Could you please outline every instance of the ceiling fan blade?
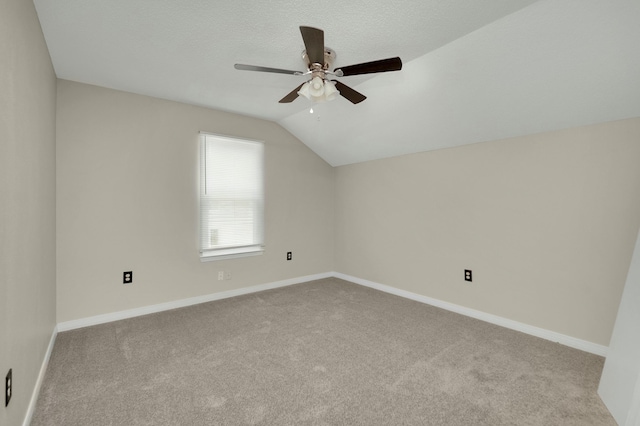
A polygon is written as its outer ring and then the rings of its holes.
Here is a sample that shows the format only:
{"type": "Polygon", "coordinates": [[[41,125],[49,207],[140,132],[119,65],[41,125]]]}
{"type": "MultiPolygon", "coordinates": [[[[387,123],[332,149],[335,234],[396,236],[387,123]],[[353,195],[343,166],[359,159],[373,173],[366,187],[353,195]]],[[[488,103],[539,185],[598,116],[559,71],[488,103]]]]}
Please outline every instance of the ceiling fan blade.
{"type": "Polygon", "coordinates": [[[300,90],[304,83],[302,83],[296,88],[295,89],[280,100],[279,103],[290,103],[296,99],[299,95],[298,96],[298,91],[300,90]]]}
{"type": "Polygon", "coordinates": [[[282,69],[258,66],[242,64],[235,64],[233,68],[240,70],[255,71],[266,72],[286,74],[297,75],[302,75],[303,73],[299,71],[295,71],[282,69]]]}
{"type": "Polygon", "coordinates": [[[316,63],[324,65],[324,34],[323,30],[311,27],[300,26],[300,29],[305,46],[308,58],[311,64],[316,63]]]}
{"type": "Polygon", "coordinates": [[[336,74],[340,69],[343,76],[348,76],[372,73],[384,72],[402,70],[402,61],[398,56],[393,58],[390,58],[342,67],[335,70],[336,74]]]}
{"type": "Polygon", "coordinates": [[[360,103],[366,99],[367,97],[346,85],[336,80],[332,80],[335,84],[341,96],[345,97],[347,99],[354,104],[360,103]]]}

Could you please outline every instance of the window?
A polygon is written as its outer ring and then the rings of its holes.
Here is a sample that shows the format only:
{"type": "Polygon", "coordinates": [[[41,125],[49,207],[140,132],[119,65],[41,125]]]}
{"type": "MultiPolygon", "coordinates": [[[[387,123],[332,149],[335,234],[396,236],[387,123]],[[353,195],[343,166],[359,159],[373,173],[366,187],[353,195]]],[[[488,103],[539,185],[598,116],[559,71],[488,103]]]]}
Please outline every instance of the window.
{"type": "Polygon", "coordinates": [[[200,133],[200,252],[201,260],[210,260],[259,254],[263,251],[264,194],[263,185],[263,144],[259,142],[244,140],[210,134],[200,133]]]}

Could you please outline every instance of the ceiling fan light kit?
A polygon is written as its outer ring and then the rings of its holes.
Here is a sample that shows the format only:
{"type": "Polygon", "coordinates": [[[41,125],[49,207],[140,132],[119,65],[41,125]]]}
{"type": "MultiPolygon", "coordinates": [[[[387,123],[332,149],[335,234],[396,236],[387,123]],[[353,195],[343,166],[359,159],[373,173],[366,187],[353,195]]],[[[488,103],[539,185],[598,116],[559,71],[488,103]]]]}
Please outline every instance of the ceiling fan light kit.
{"type": "Polygon", "coordinates": [[[319,77],[314,77],[313,79],[303,84],[297,94],[302,96],[314,102],[322,102],[334,100],[339,92],[335,87],[334,83],[330,81],[322,79],[319,77]]]}
{"type": "Polygon", "coordinates": [[[301,26],[300,29],[306,49],[303,53],[302,57],[307,66],[307,71],[303,72],[274,68],[241,64],[234,64],[236,69],[241,70],[278,73],[296,75],[311,75],[311,79],[303,83],[281,99],[278,103],[289,103],[295,100],[298,96],[302,96],[314,102],[332,101],[339,94],[354,104],[359,103],[366,99],[364,95],[336,80],[328,80],[327,76],[343,77],[348,76],[402,70],[402,60],[397,57],[342,67],[330,72],[337,54],[334,50],[324,46],[324,34],[323,30],[311,27],[301,26]]]}

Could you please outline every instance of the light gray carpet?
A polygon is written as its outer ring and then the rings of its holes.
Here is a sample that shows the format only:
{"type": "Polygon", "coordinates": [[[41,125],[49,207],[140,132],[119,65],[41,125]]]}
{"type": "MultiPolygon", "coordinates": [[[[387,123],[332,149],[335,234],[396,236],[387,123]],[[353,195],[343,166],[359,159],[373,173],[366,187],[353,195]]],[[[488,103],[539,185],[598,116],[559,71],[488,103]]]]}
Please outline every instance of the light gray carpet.
{"type": "Polygon", "coordinates": [[[601,357],[337,279],[327,279],[62,333],[57,338],[31,425],[536,425],[616,425],[596,393],[604,361],[601,357]]]}

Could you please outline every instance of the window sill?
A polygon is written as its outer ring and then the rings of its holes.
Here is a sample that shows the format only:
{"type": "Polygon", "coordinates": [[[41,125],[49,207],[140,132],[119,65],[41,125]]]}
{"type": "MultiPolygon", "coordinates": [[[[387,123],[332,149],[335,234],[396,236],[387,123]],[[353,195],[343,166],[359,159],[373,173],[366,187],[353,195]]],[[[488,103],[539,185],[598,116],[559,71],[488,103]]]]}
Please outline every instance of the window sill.
{"type": "Polygon", "coordinates": [[[218,253],[200,253],[200,262],[206,262],[238,258],[247,257],[261,255],[264,253],[264,248],[259,248],[257,249],[251,249],[243,251],[237,251],[235,252],[231,250],[225,251],[218,253]]]}

